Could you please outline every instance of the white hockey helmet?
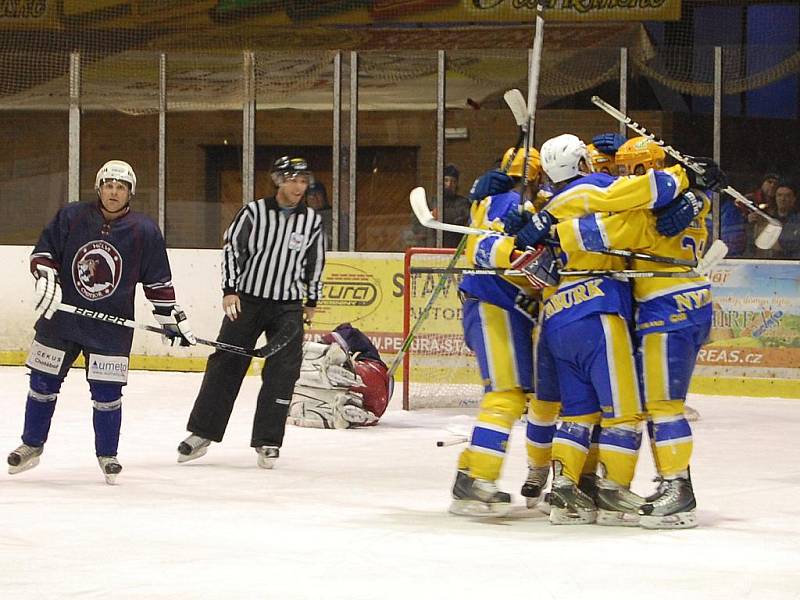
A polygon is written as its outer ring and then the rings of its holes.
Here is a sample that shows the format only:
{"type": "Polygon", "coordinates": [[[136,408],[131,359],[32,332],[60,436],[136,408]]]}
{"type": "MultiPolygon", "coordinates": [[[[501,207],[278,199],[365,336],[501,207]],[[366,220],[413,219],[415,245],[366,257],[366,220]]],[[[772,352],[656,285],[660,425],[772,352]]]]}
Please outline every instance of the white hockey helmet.
{"type": "Polygon", "coordinates": [[[134,197],[136,190],[136,176],[131,166],[126,162],[119,160],[110,160],[103,165],[97,172],[95,183],[95,191],[99,192],[100,186],[104,180],[115,180],[125,182],[129,184],[130,191],[130,195],[134,197]]]}
{"type": "Polygon", "coordinates": [[[585,169],[591,170],[591,160],[588,153],[586,144],[576,136],[572,134],[562,134],[546,141],[541,147],[540,153],[542,168],[552,182],[557,183],[569,180],[585,172],[581,170],[581,161],[585,161],[585,169]]]}

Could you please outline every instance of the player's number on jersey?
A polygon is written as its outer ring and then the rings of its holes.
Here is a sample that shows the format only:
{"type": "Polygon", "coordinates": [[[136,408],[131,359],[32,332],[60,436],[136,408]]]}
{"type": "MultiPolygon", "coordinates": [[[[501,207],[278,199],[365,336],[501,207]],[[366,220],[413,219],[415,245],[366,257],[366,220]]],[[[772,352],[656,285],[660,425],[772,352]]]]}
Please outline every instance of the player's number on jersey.
{"type": "Polygon", "coordinates": [[[700,240],[699,242],[694,238],[690,236],[683,236],[681,243],[682,248],[690,249],[692,251],[693,259],[698,262],[700,256],[702,256],[704,249],[705,244],[705,240],[700,240]]]}

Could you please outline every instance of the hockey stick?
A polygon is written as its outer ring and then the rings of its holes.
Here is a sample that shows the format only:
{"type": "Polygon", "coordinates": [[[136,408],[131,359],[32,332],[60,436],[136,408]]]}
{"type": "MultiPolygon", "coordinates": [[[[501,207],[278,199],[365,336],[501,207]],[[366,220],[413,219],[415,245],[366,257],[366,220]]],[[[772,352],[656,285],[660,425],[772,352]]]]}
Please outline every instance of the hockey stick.
{"type": "Polygon", "coordinates": [[[506,161],[501,166],[501,172],[507,173],[511,166],[519,150],[525,139],[527,123],[527,110],[524,98],[519,90],[515,88],[505,92],[503,97],[513,114],[517,125],[519,129],[519,134],[512,153],[506,161]]]}
{"type": "MultiPolygon", "coordinates": [[[[389,368],[388,375],[391,380],[402,362],[418,331],[426,319],[433,305],[443,289],[447,280],[446,274],[442,274],[424,308],[417,320],[407,333],[402,345],[389,368]]],[[[502,172],[506,173],[510,167],[524,138],[523,124],[525,120],[525,104],[521,94],[516,88],[508,91],[503,96],[511,111],[520,130],[514,151],[508,161],[502,167],[502,172]]],[[[454,268],[466,246],[467,238],[464,234],[446,268],[454,268]]],[[[429,219],[436,221],[429,209],[424,188],[419,187],[412,190],[411,194],[414,195],[415,191],[420,190],[422,195],[422,203],[429,219]]],[[[419,217],[413,201],[412,208],[423,226],[428,227],[419,217]]],[[[463,234],[465,232],[450,228],[450,231],[463,234]]]]}
{"type": "MultiPolygon", "coordinates": [[[[648,138],[661,147],[668,154],[680,163],[700,175],[704,174],[705,170],[698,164],[668,144],[646,128],[597,96],[592,96],[591,101],[602,110],[640,135],[648,138]]],[[[738,202],[762,217],[766,222],[765,227],[755,240],[755,245],[761,249],[770,249],[777,243],[782,231],[782,223],[761,209],[732,186],[728,186],[719,192],[726,193],[734,198],[738,202]]]]}
{"type": "MultiPolygon", "coordinates": [[[[412,190],[409,198],[412,209],[419,222],[425,227],[464,234],[503,237],[512,237],[501,231],[483,229],[441,222],[434,217],[428,206],[425,188],[417,187],[412,190]]],[[[695,261],[661,256],[619,249],[607,249],[597,252],[626,258],[639,259],[681,266],[695,267],[699,264],[695,261]]]]}
{"type": "Polygon", "coordinates": [[[522,176],[523,190],[527,187],[529,173],[528,172],[529,167],[528,162],[534,134],[534,121],[537,102],[542,50],[543,44],[544,24],[543,14],[544,10],[543,2],[539,0],[536,6],[536,12],[534,34],[531,58],[528,76],[527,119],[525,146],[525,150],[522,176]]]}
{"type": "Polygon", "coordinates": [[[493,275],[516,276],[521,276],[525,275],[521,271],[510,269],[493,269],[489,268],[485,269],[480,268],[458,267],[411,267],[409,271],[412,274],[431,274],[454,275],[493,275]]]}
{"type": "MultiPolygon", "coordinates": [[[[559,270],[558,274],[562,276],[620,276],[634,278],[653,278],[664,277],[668,278],[679,277],[697,277],[700,273],[693,270],[688,270],[675,272],[669,271],[643,271],[630,269],[620,270],[611,270],[596,269],[592,270],[559,270]]],[[[421,267],[411,269],[410,272],[414,274],[474,275],[488,275],[525,276],[521,271],[502,269],[440,268],[432,268],[421,267]]]]}
{"type": "MultiPolygon", "coordinates": [[[[286,346],[300,331],[292,321],[285,321],[280,329],[275,335],[271,336],[267,344],[259,348],[251,350],[222,342],[203,339],[196,336],[197,343],[213,347],[217,349],[254,358],[266,358],[275,354],[286,346]]],[[[58,306],[58,310],[66,313],[70,313],[100,321],[114,324],[133,329],[140,329],[164,335],[162,328],[97,311],[74,306],[62,303],[58,306]]]]}
{"type": "Polygon", "coordinates": [[[627,270],[563,270],[559,271],[559,275],[564,276],[575,276],[588,277],[601,276],[610,277],[625,281],[629,279],[644,278],[685,278],[700,277],[699,273],[693,270],[679,271],[642,271],[626,269],[627,270]]]}
{"type": "MultiPolygon", "coordinates": [[[[523,132],[527,131],[528,122],[527,105],[519,89],[513,88],[505,92],[503,97],[510,110],[511,110],[517,125],[523,132]]],[[[518,144],[521,145],[522,141],[518,144]]]]}
{"type": "MultiPolygon", "coordinates": [[[[706,276],[728,254],[728,246],[721,240],[716,240],[708,249],[702,258],[696,263],[689,261],[676,262],[681,259],[673,259],[675,265],[697,267],[692,270],[671,272],[661,271],[648,271],[626,270],[619,271],[609,270],[595,270],[577,271],[565,270],[559,271],[559,275],[623,275],[628,278],[667,277],[689,277],[706,276]]],[[[638,253],[629,253],[635,258],[649,257],[638,253]]],[[[655,262],[653,258],[664,259],[668,257],[651,257],[643,259],[655,262]]]]}
{"type": "Polygon", "coordinates": [[[469,438],[466,436],[459,436],[446,440],[439,440],[435,443],[437,447],[443,447],[457,445],[469,442],[469,438]]]}

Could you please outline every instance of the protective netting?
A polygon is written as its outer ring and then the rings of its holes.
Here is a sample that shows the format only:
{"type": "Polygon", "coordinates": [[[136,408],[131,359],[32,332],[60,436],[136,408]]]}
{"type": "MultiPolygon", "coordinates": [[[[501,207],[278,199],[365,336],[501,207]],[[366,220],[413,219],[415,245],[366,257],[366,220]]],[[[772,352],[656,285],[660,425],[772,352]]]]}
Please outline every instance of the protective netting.
{"type": "MultiPolygon", "coordinates": [[[[483,390],[474,355],[465,345],[461,321],[462,313],[457,291],[458,285],[458,276],[447,276],[443,287],[426,314],[422,315],[442,275],[429,273],[411,274],[405,294],[409,295],[410,305],[408,315],[411,327],[421,318],[423,322],[416,333],[411,347],[407,353],[408,363],[403,375],[409,386],[404,388],[404,406],[410,409],[441,407],[478,406],[483,390]]],[[[410,268],[438,268],[447,266],[452,257],[453,249],[426,249],[418,248],[407,251],[410,268]]],[[[462,260],[460,266],[468,266],[462,260]]]]}
{"type": "MultiPolygon", "coordinates": [[[[436,73],[436,49],[448,50],[447,75],[471,88],[471,97],[480,100],[496,97],[511,85],[526,89],[527,51],[532,42],[532,2],[444,0],[334,0],[311,2],[287,0],[229,0],[161,3],[148,0],[33,2],[17,2],[0,17],[0,25],[7,28],[0,40],[0,109],[63,109],[69,102],[69,54],[79,53],[81,66],[80,106],[139,114],[158,111],[160,55],[166,55],[169,110],[208,110],[241,108],[244,86],[243,52],[255,51],[256,90],[262,106],[327,107],[332,83],[334,50],[363,52],[359,67],[359,87],[365,109],[399,108],[413,103],[395,93],[402,89],[428,89],[436,73]]],[[[630,1],[548,0],[540,93],[545,102],[591,89],[619,77],[619,47],[628,48],[631,73],[683,94],[712,96],[714,76],[713,46],[724,46],[724,91],[727,95],[760,88],[800,72],[800,51],[795,40],[759,34],[751,23],[781,16],[768,10],[792,6],[784,2],[644,0],[630,1]],[[721,13],[724,17],[712,36],[701,34],[721,13]]],[[[435,101],[429,94],[419,94],[415,105],[421,108],[435,101]]]]}

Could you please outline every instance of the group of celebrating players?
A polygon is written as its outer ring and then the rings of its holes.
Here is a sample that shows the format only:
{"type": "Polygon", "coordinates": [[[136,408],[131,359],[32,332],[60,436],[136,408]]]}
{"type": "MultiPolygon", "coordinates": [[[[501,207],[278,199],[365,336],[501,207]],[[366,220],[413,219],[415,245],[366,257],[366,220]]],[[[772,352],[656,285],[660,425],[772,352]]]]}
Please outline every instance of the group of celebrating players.
{"type": "Polygon", "coordinates": [[[521,490],[528,507],[546,510],[552,524],[597,524],[659,528],[688,528],[696,525],[695,502],[689,466],[693,446],[691,429],[683,409],[698,350],[708,337],[713,313],[709,280],[691,266],[705,253],[710,194],[725,186],[725,175],[711,159],[695,159],[705,170],[702,176],[679,165],[665,167],[665,152],[648,137],[629,139],[610,133],[596,136],[590,145],[567,133],[547,140],[539,150],[510,148],[499,166],[475,180],[470,225],[487,233],[468,235],[466,255],[476,268],[509,270],[503,275],[477,274],[465,276],[461,284],[466,342],[476,355],[485,390],[468,446],[459,456],[450,512],[463,515],[505,515],[511,510],[511,496],[497,487],[511,429],[527,410],[527,440],[528,476],[521,490]],[[647,497],[630,490],[645,425],[658,477],[658,488],[647,497]],[[553,479],[549,495],[544,493],[552,467],[553,479]]]}
{"type": "MultiPolygon", "coordinates": [[[[466,275],[460,283],[466,344],[475,352],[485,389],[469,445],[459,456],[450,512],[467,515],[504,515],[511,509],[511,495],[496,488],[511,429],[527,410],[528,475],[522,489],[528,508],[547,506],[553,524],[640,525],[647,528],[684,528],[696,526],[695,501],[689,469],[693,443],[684,405],[697,354],[710,332],[712,313],[710,282],[696,267],[708,240],[709,193],[725,187],[725,176],[713,160],[696,158],[703,175],[678,165],[666,168],[664,151],[648,137],[626,140],[618,134],[601,134],[588,146],[573,134],[549,138],[540,148],[510,148],[498,169],[487,172],[475,182],[466,255],[475,266],[491,273],[466,275]],[[644,498],[630,490],[646,425],[659,482],[656,492],[644,498]],[[544,496],[552,465],[552,491],[544,496]]],[[[80,352],[86,356],[98,461],[109,484],[122,469],[116,458],[120,430],[122,389],[126,382],[132,331],[108,323],[79,319],[64,308],[84,304],[110,315],[133,316],[134,287],[141,282],[170,344],[196,344],[185,315],[176,304],[163,236],[151,219],[128,209],[136,188],[136,177],[128,163],[110,160],[96,175],[97,204],[77,203],[63,207],[44,231],[30,259],[37,282],[37,332],[27,364],[32,367],[22,444],[8,456],[10,474],[36,467],[47,437],[61,383],[80,352]],[[59,275],[73,283],[64,287],[63,305],[59,275]]],[[[301,401],[290,414],[287,400],[274,400],[282,406],[270,423],[282,439],[287,414],[296,424],[326,427],[374,424],[385,409],[390,388],[379,356],[378,404],[353,403],[346,391],[362,381],[356,369],[343,380],[346,352],[336,361],[326,345],[309,372],[317,377],[300,381],[301,401]],[[340,410],[320,412],[327,405],[340,410]]],[[[300,202],[309,178],[304,160],[298,173],[286,171],[279,158],[274,175],[278,191],[272,210],[283,220],[305,215],[317,225],[313,235],[287,234],[286,245],[319,246],[319,217],[300,202]]],[[[199,445],[182,452],[179,462],[198,458],[222,433],[203,436],[189,426],[199,445]]],[[[259,453],[259,465],[270,469],[281,444],[265,445],[259,439],[251,443],[259,453]]],[[[296,344],[292,385],[300,374],[300,340],[296,344]]],[[[304,308],[292,297],[292,309],[313,311],[313,302],[304,308]]],[[[322,262],[318,259],[313,284],[317,290],[322,262]]]]}

